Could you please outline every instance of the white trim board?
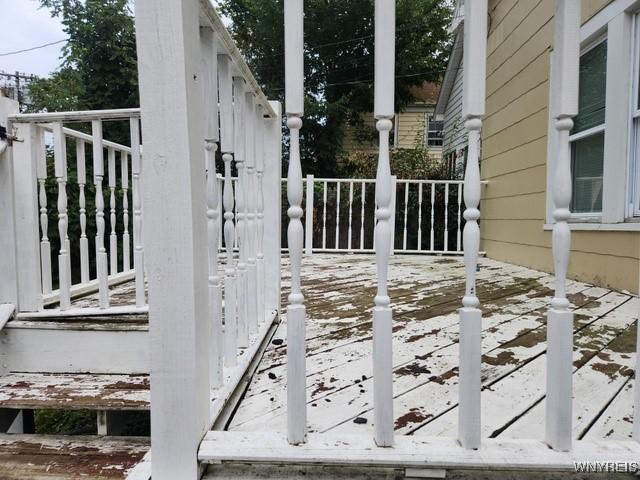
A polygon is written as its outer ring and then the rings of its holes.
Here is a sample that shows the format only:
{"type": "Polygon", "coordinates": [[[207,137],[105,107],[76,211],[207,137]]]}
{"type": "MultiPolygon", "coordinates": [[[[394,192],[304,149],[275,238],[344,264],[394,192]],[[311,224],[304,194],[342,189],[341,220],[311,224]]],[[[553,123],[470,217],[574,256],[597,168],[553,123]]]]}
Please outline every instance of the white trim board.
{"type": "MultiPolygon", "coordinates": [[[[569,224],[571,231],[608,231],[631,232],[640,232],[640,222],[609,223],[591,222],[570,222],[569,224]]],[[[549,231],[553,229],[553,223],[545,223],[543,227],[544,231],[549,231]]]]}
{"type": "Polygon", "coordinates": [[[464,449],[454,438],[417,436],[396,436],[394,446],[390,448],[377,447],[371,436],[351,435],[309,434],[307,443],[295,446],[289,444],[284,434],[276,433],[226,431],[212,431],[207,433],[199,449],[198,460],[205,463],[236,462],[294,464],[353,465],[395,467],[412,467],[446,469],[481,469],[567,471],[575,472],[574,461],[636,462],[640,455],[640,444],[629,441],[575,441],[572,452],[560,452],[550,449],[545,443],[534,440],[514,440],[484,439],[481,448],[477,450],[464,449]]]}

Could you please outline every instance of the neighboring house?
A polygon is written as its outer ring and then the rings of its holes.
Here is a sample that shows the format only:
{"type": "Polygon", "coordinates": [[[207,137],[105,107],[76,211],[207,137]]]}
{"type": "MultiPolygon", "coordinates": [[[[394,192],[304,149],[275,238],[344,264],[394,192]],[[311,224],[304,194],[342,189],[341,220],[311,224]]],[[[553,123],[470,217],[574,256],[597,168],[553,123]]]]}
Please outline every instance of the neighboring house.
{"type": "MultiPolygon", "coordinates": [[[[640,16],[640,0],[583,0],[582,5],[580,84],[579,111],[571,134],[573,199],[571,205],[572,249],[569,273],[572,278],[605,286],[639,292],[640,224],[640,16]]],[[[487,55],[486,113],[483,126],[481,176],[488,183],[482,192],[481,247],[490,257],[546,271],[553,271],[551,240],[553,201],[551,197],[556,139],[552,113],[547,106],[554,93],[554,80],[552,71],[553,45],[554,1],[489,0],[489,33],[487,55]]],[[[451,112],[461,112],[455,82],[445,77],[441,102],[435,111],[445,117],[445,155],[460,145],[448,127],[456,121],[449,118],[451,112]]],[[[462,56],[454,49],[448,72],[455,72],[462,56]]]]}
{"type": "MultiPolygon", "coordinates": [[[[442,135],[443,123],[433,117],[435,107],[440,87],[434,83],[426,82],[419,87],[412,87],[410,91],[415,99],[401,112],[396,113],[393,121],[394,125],[392,140],[392,148],[412,149],[417,148],[426,148],[429,154],[436,158],[441,158],[442,152],[442,135]]],[[[347,153],[358,150],[378,152],[378,145],[373,114],[363,115],[363,130],[350,126],[346,128],[342,145],[343,151],[347,153]]]]}
{"type": "Polygon", "coordinates": [[[449,60],[438,97],[434,112],[434,118],[441,121],[443,126],[443,137],[442,158],[447,165],[452,177],[462,178],[467,150],[467,138],[462,117],[463,55],[463,44],[464,34],[463,30],[464,10],[462,1],[457,3],[450,32],[453,38],[453,43],[449,60]]]}

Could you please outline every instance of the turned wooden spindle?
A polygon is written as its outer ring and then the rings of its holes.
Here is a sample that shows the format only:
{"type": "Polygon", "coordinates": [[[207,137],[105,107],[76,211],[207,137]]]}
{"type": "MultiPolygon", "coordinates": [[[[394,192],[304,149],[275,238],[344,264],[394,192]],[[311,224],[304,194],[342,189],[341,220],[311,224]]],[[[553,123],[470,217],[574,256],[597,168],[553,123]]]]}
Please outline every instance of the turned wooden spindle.
{"type": "Polygon", "coordinates": [[[392,356],[392,313],[388,291],[388,270],[390,251],[392,243],[392,193],[393,189],[389,155],[389,134],[393,126],[391,119],[394,117],[395,11],[395,1],[385,0],[375,0],[375,58],[374,111],[379,138],[379,152],[375,190],[376,212],[375,216],[377,221],[374,232],[377,273],[377,292],[374,300],[373,319],[374,403],[374,440],[379,447],[388,447],[393,445],[394,439],[392,356]]]}
{"type": "Polygon", "coordinates": [[[553,186],[554,220],[552,235],[552,247],[555,275],[555,292],[547,317],[547,384],[546,407],[546,441],[553,450],[568,451],[572,447],[572,436],[573,313],[569,309],[569,302],[566,296],[566,281],[571,245],[571,234],[568,222],[571,214],[570,207],[572,193],[570,132],[573,127],[573,118],[578,112],[579,59],[580,53],[580,23],[581,11],[580,0],[555,0],[555,18],[553,69],[558,93],[553,99],[556,104],[551,106],[555,121],[557,145],[553,186]]]}
{"type": "Polygon", "coordinates": [[[70,308],[70,295],[71,279],[69,275],[68,262],[68,244],[66,240],[68,231],[67,195],[66,190],[67,178],[66,141],[62,123],[53,123],[55,175],[58,188],[57,211],[58,209],[58,226],[60,245],[58,260],[59,292],[60,309],[63,310],[70,308]]]}

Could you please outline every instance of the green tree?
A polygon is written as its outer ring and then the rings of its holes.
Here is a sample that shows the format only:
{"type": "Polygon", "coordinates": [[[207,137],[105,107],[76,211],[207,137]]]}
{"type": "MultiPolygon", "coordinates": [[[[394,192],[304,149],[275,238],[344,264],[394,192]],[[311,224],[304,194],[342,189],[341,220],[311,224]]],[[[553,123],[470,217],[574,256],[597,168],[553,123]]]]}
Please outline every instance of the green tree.
{"type": "MultiPolygon", "coordinates": [[[[305,5],[305,117],[301,137],[302,159],[305,171],[309,173],[334,176],[345,122],[357,126],[361,124],[361,114],[373,110],[374,45],[374,0],[306,0],[305,5]]],[[[440,0],[397,0],[396,5],[396,84],[395,99],[397,108],[402,109],[412,98],[407,87],[421,84],[425,81],[439,81],[446,66],[449,39],[447,30],[451,17],[451,3],[440,0]]],[[[284,90],[283,0],[220,0],[219,4],[223,14],[231,20],[232,34],[263,87],[268,97],[283,100],[284,90]]]]}

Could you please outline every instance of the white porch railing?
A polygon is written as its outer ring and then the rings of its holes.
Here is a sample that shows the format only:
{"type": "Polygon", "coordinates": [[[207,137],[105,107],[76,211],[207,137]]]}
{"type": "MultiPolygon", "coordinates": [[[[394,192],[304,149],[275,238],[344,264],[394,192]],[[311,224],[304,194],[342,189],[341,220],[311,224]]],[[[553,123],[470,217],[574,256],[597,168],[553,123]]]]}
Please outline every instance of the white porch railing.
{"type": "Polygon", "coordinates": [[[110,306],[109,286],[136,278],[136,307],[144,307],[145,301],[141,223],[142,215],[140,193],[141,164],[138,109],[124,110],[19,114],[9,116],[9,126],[16,137],[12,147],[15,203],[20,209],[15,219],[18,269],[18,311],[32,312],[57,304],[61,311],[70,310],[72,298],[97,291],[100,295],[99,303],[101,310],[110,306]],[[105,140],[103,134],[103,122],[119,123],[132,139],[130,146],[105,140]],[[91,134],[65,127],[65,124],[84,125],[91,134]],[[55,190],[55,196],[48,195],[48,191],[55,190]]]}

